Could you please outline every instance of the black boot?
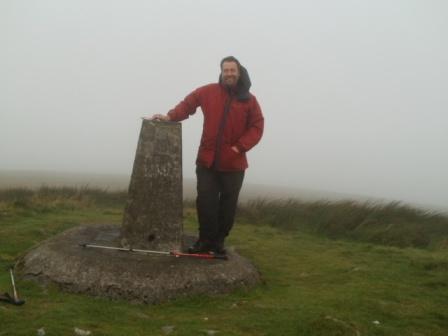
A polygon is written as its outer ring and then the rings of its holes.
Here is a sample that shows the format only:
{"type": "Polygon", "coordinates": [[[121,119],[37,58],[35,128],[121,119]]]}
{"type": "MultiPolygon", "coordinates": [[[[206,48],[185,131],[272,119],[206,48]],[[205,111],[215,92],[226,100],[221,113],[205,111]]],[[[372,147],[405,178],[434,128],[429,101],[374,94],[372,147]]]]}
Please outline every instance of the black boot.
{"type": "Polygon", "coordinates": [[[188,248],[188,253],[193,254],[204,253],[208,253],[213,250],[211,249],[213,248],[211,243],[208,240],[198,239],[193,245],[188,248]]]}
{"type": "Polygon", "coordinates": [[[212,250],[213,253],[219,255],[226,255],[227,252],[224,246],[224,241],[220,240],[215,242],[214,242],[212,250]]]}

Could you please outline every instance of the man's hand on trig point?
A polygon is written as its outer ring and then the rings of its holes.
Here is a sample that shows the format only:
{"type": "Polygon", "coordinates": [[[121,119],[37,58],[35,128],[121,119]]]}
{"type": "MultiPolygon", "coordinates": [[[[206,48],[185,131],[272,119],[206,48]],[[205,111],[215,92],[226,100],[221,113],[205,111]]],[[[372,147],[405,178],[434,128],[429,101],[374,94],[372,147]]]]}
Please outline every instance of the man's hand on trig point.
{"type": "Polygon", "coordinates": [[[159,114],[155,114],[152,116],[146,117],[142,117],[142,119],[147,120],[164,121],[170,121],[170,117],[167,115],[159,114]]]}

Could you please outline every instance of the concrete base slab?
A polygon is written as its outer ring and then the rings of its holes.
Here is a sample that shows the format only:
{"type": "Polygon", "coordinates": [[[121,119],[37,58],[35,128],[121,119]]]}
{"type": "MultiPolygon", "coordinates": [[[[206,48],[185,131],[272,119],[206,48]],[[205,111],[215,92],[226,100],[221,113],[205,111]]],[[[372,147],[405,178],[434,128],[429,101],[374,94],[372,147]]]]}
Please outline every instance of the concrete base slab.
{"type": "Polygon", "coordinates": [[[25,255],[18,264],[19,271],[25,279],[32,279],[43,285],[54,284],[66,291],[142,303],[158,303],[188,295],[228,293],[238,288],[249,288],[260,282],[260,274],[250,262],[230,249],[227,260],[214,259],[210,260],[152,255],[110,250],[82,248],[79,243],[88,243],[119,247],[120,225],[82,225],[66,231],[46,241],[25,255]]]}

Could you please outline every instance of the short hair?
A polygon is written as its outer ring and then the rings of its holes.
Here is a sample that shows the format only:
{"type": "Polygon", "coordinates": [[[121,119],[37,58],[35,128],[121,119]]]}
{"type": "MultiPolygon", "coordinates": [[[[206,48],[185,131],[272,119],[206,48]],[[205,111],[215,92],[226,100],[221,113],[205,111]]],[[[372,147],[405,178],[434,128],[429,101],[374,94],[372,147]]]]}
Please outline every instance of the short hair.
{"type": "Polygon", "coordinates": [[[241,70],[241,65],[239,61],[233,56],[228,56],[224,58],[223,58],[220,63],[220,67],[222,70],[223,63],[226,62],[233,62],[237,64],[238,68],[238,70],[241,70]]]}

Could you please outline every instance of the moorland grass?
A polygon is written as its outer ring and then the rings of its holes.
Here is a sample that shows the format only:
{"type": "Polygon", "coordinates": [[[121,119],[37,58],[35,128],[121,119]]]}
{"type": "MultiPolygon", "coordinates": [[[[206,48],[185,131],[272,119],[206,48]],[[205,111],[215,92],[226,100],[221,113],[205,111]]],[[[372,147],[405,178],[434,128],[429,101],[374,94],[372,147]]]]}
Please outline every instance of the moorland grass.
{"type": "MultiPolygon", "coordinates": [[[[28,301],[24,306],[18,307],[0,303],[0,335],[35,335],[38,329],[43,327],[47,335],[74,335],[74,328],[89,330],[95,335],[165,335],[163,327],[172,326],[174,330],[168,335],[207,335],[216,330],[216,335],[236,336],[343,335],[448,335],[448,314],[445,309],[448,296],[448,254],[443,245],[433,243],[429,234],[431,248],[399,247],[358,240],[356,235],[333,235],[322,229],[317,230],[310,223],[335,223],[334,218],[350,217],[349,222],[363,221],[372,209],[362,210],[362,205],[337,210],[332,203],[300,204],[300,209],[291,210],[295,204],[291,201],[286,205],[279,201],[277,210],[271,203],[266,205],[269,211],[258,204],[255,210],[242,207],[228,244],[253,262],[261,273],[264,282],[250,291],[241,290],[228,295],[190,297],[155,306],[137,305],[81,295],[64,293],[53,287],[42,288],[31,282],[18,279],[19,293],[28,301]],[[320,218],[312,222],[309,218],[320,218]],[[283,217],[283,210],[289,213],[283,217]]],[[[75,193],[68,193],[63,197],[54,190],[44,198],[51,206],[44,207],[43,197],[30,192],[26,197],[26,202],[17,202],[17,196],[0,200],[2,214],[0,218],[0,290],[10,291],[10,284],[7,269],[18,257],[35,244],[67,228],[83,223],[120,223],[124,201],[98,202],[91,196],[77,197],[75,193]]],[[[197,225],[194,209],[186,208],[184,222],[187,231],[196,231],[197,225]]],[[[388,210],[399,211],[393,214],[377,213],[373,218],[399,219],[400,210],[393,206],[388,210]]],[[[422,215],[420,225],[431,225],[434,215],[422,215]]],[[[415,215],[407,214],[406,220],[417,222],[415,215]]],[[[444,234],[443,227],[441,237],[433,238],[440,242],[444,234]]]]}
{"type": "Polygon", "coordinates": [[[42,186],[36,189],[22,188],[0,189],[0,203],[4,207],[7,205],[15,207],[17,209],[22,209],[31,208],[35,210],[51,210],[52,208],[59,209],[62,207],[84,207],[93,205],[101,207],[119,207],[123,205],[126,200],[127,192],[123,191],[110,191],[106,189],[92,188],[88,186],[80,187],[54,187],[42,186]]]}
{"type": "Polygon", "coordinates": [[[240,216],[252,224],[263,223],[284,230],[297,230],[312,233],[322,234],[332,238],[342,238],[400,247],[425,247],[447,245],[448,229],[448,217],[436,213],[394,202],[386,204],[364,203],[359,203],[352,201],[329,202],[325,201],[305,202],[293,199],[285,200],[272,200],[258,199],[247,202],[240,207],[240,216]]]}

